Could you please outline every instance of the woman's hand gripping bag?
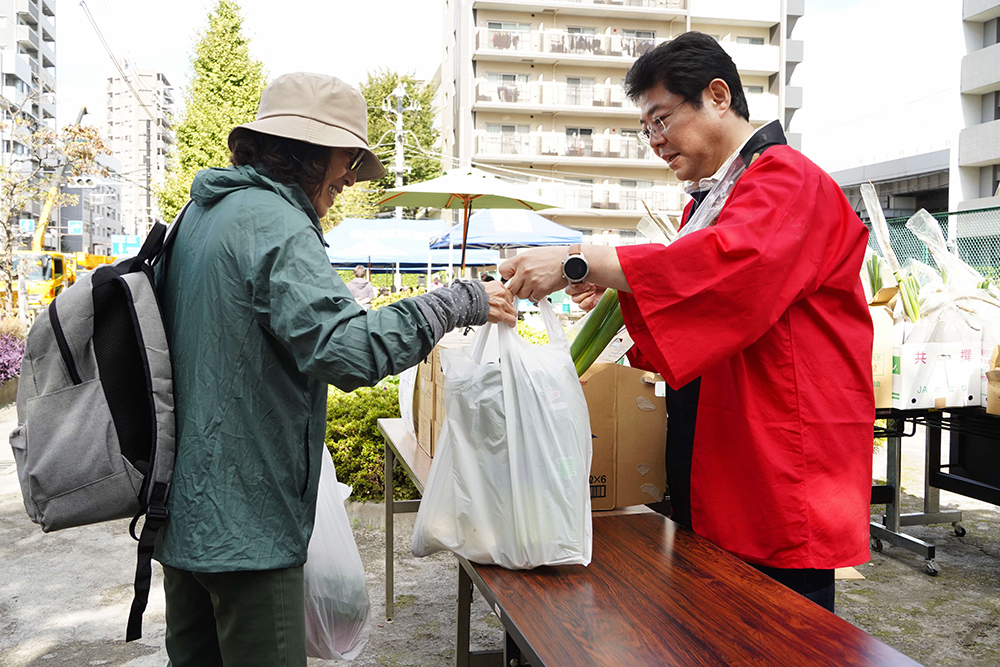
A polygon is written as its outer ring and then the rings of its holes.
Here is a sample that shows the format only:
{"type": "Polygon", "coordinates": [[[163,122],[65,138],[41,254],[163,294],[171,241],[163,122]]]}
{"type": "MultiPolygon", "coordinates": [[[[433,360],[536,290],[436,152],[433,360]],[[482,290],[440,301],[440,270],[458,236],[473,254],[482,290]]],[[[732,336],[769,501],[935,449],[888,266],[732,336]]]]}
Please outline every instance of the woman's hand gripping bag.
{"type": "Polygon", "coordinates": [[[539,304],[551,342],[546,345],[532,345],[507,326],[487,325],[480,330],[472,346],[442,351],[441,360],[445,375],[446,420],[441,432],[416,521],[411,550],[418,557],[447,549],[473,562],[498,565],[511,569],[527,569],[545,565],[590,564],[592,536],[589,476],[592,452],[589,413],[564,333],[547,300],[539,304]],[[488,337],[498,338],[499,360],[483,359],[488,337]]]}
{"type": "Polygon", "coordinates": [[[338,483],[334,465],[329,454],[325,452],[320,475],[315,522],[304,567],[307,643],[307,654],[311,657],[342,660],[351,660],[359,655],[367,643],[370,631],[370,604],[363,565],[344,505],[350,487],[338,483]]]}

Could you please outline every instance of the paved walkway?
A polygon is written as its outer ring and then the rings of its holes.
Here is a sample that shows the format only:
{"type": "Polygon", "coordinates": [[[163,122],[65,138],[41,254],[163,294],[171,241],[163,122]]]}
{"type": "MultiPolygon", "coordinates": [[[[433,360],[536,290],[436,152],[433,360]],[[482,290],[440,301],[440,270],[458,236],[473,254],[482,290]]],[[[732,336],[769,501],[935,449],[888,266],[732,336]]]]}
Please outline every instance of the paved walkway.
{"type": "MultiPolygon", "coordinates": [[[[150,601],[144,619],[144,638],[128,644],[123,641],[132,592],[136,544],[129,538],[126,520],[45,534],[26,518],[7,435],[17,424],[13,406],[0,409],[0,563],[0,667],[79,667],[85,665],[161,667],[167,663],[163,642],[165,629],[162,577],[155,563],[150,601]]],[[[854,582],[838,582],[838,613],[908,655],[934,667],[995,665],[994,656],[1000,653],[996,619],[1000,613],[1000,558],[997,554],[997,507],[942,491],[941,502],[968,510],[969,537],[958,539],[945,527],[915,527],[907,531],[940,544],[941,577],[926,577],[919,557],[891,547],[859,569],[868,579],[854,582]]],[[[373,616],[371,642],[354,666],[399,665],[453,665],[455,560],[447,553],[417,560],[408,553],[412,514],[398,517],[396,546],[396,620],[390,625],[381,618],[384,595],[384,533],[378,524],[380,507],[368,504],[354,507],[354,531],[366,569],[373,616]]],[[[903,490],[914,496],[923,496],[923,435],[903,439],[903,490]]],[[[497,647],[503,635],[484,601],[477,596],[473,612],[473,645],[478,649],[497,647]]],[[[885,476],[885,450],[874,457],[875,476],[885,476]]],[[[340,663],[309,661],[314,666],[340,663]]]]}

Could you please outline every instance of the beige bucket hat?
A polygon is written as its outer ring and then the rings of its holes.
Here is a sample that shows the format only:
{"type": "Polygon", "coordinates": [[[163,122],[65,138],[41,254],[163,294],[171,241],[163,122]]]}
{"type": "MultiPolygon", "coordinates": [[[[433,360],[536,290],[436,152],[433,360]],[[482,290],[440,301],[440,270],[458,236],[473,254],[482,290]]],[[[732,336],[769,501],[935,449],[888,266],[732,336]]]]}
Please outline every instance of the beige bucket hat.
{"type": "Polygon", "coordinates": [[[234,135],[242,129],[246,129],[323,146],[334,147],[360,148],[364,150],[365,156],[356,181],[376,180],[387,174],[385,168],[370,149],[367,138],[367,103],[359,91],[334,76],[299,72],[279,76],[264,89],[255,121],[238,126],[230,133],[228,142],[231,149],[234,135]]]}

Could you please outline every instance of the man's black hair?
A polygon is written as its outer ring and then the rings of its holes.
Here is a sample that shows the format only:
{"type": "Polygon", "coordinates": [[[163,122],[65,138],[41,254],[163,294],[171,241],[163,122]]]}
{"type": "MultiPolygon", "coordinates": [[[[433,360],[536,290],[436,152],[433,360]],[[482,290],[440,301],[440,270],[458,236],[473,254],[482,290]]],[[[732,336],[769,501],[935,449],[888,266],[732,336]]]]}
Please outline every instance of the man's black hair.
{"type": "Polygon", "coordinates": [[[659,45],[638,58],[625,77],[624,90],[629,99],[637,101],[638,97],[661,83],[670,93],[682,97],[695,108],[702,107],[702,92],[713,79],[719,78],[726,82],[731,92],[731,107],[736,114],[749,121],[749,111],[738,71],[732,59],[715,39],[703,33],[692,31],[683,34],[659,45]]]}

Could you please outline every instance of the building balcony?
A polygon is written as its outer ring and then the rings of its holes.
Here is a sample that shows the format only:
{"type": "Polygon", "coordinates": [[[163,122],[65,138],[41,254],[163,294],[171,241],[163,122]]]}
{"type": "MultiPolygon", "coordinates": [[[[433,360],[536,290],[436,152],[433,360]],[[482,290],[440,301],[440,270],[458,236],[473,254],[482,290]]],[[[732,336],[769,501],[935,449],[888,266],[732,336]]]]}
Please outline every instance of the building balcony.
{"type": "Polygon", "coordinates": [[[804,44],[802,40],[796,40],[790,39],[786,41],[786,49],[785,58],[787,63],[794,64],[802,63],[804,59],[804,44]]]}
{"type": "Polygon", "coordinates": [[[578,187],[553,185],[542,188],[539,194],[546,200],[567,212],[578,211],[602,211],[606,215],[614,215],[617,211],[628,217],[640,217],[646,214],[646,206],[655,211],[676,213],[683,209],[685,196],[679,187],[659,186],[648,188],[625,187],[618,182],[578,187]]]}
{"type": "Polygon", "coordinates": [[[967,54],[962,60],[961,69],[961,94],[967,94],[980,95],[1000,89],[1000,43],[967,54]]]}
{"type": "Polygon", "coordinates": [[[505,112],[520,110],[526,113],[579,113],[636,118],[639,109],[627,98],[620,85],[603,85],[583,86],[551,81],[536,81],[513,83],[491,82],[486,79],[477,79],[475,109],[505,112]]]}
{"type": "Polygon", "coordinates": [[[15,0],[15,9],[16,13],[30,18],[30,23],[37,23],[39,19],[39,13],[37,5],[30,0],[15,0]]]}
{"type": "Polygon", "coordinates": [[[781,19],[781,0],[690,0],[690,6],[692,21],[700,23],[715,23],[762,27],[769,27],[779,23],[781,19]]]}
{"type": "Polygon", "coordinates": [[[561,62],[582,62],[590,64],[601,64],[625,68],[630,67],[633,60],[668,39],[662,38],[652,39],[629,37],[613,32],[609,34],[589,35],[552,30],[515,31],[477,28],[474,59],[507,62],[531,62],[541,64],[553,64],[561,62]]]}
{"type": "Polygon", "coordinates": [[[618,179],[607,179],[597,183],[577,186],[545,181],[535,181],[518,185],[538,198],[557,206],[545,212],[555,215],[596,214],[605,217],[624,217],[636,219],[646,214],[646,206],[655,211],[677,214],[682,211],[687,198],[679,185],[638,188],[632,183],[625,185],[618,179]]]}
{"type": "Polygon", "coordinates": [[[805,13],[805,0],[787,0],[786,7],[786,12],[789,18],[801,18],[805,13]]]}
{"type": "Polygon", "coordinates": [[[508,163],[554,164],[571,162],[583,166],[627,166],[664,168],[663,164],[648,145],[633,136],[624,136],[617,134],[602,134],[579,136],[571,136],[556,132],[507,133],[483,132],[476,133],[476,158],[485,161],[497,161],[508,163]]]}
{"type": "Polygon", "coordinates": [[[998,16],[996,0],[963,0],[963,20],[971,22],[984,22],[998,16]]]}
{"type": "Polygon", "coordinates": [[[683,15],[687,8],[688,0],[539,0],[535,2],[529,2],[525,0],[475,0],[473,8],[514,12],[534,13],[554,10],[561,15],[611,17],[645,19],[667,12],[683,15]]]}
{"type": "Polygon", "coordinates": [[[0,50],[0,70],[6,75],[12,75],[29,85],[32,81],[33,63],[25,56],[8,51],[0,50]]]}
{"type": "Polygon", "coordinates": [[[980,167],[1000,163],[1000,120],[975,125],[961,130],[959,137],[959,167],[980,167]]]}
{"type": "Polygon", "coordinates": [[[780,66],[780,48],[776,45],[762,45],[740,44],[733,42],[722,42],[721,45],[731,57],[742,75],[767,76],[779,72],[780,66]]]}
{"type": "Polygon", "coordinates": [[[785,89],[785,110],[797,110],[802,108],[803,104],[803,89],[798,86],[787,86],[785,89]]]}
{"type": "Polygon", "coordinates": [[[29,51],[37,51],[39,46],[40,40],[36,31],[27,25],[17,25],[15,32],[18,45],[29,51]]]}

